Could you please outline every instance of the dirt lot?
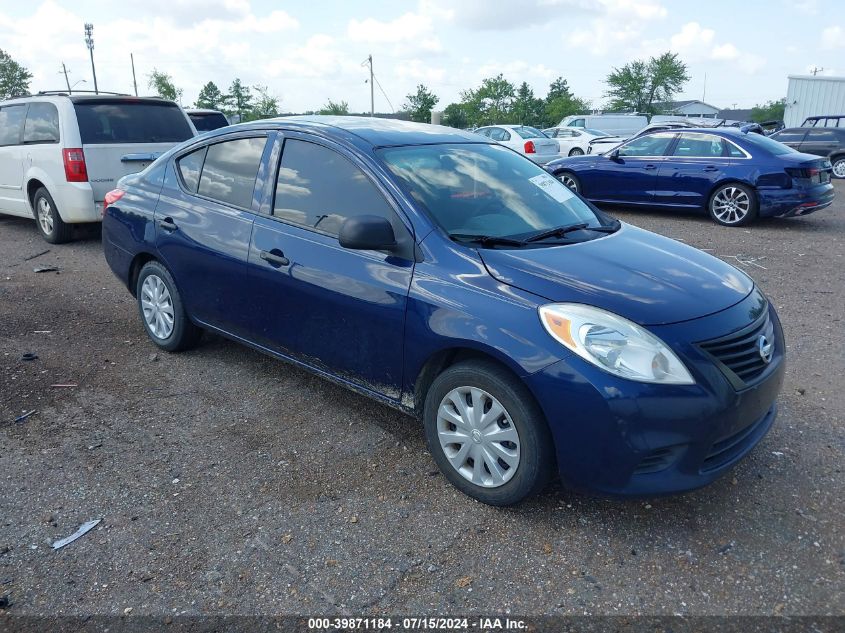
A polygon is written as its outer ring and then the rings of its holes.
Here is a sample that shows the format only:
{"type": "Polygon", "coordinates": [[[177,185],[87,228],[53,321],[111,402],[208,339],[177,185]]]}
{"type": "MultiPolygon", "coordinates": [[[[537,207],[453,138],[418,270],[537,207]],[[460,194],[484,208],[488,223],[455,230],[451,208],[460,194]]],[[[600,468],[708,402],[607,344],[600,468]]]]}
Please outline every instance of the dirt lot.
{"type": "Polygon", "coordinates": [[[197,350],[176,356],[156,351],[142,329],[133,300],[107,268],[97,235],[62,247],[44,244],[31,221],[0,218],[0,596],[9,593],[11,613],[24,614],[198,614],[434,614],[457,613],[570,614],[845,614],[845,499],[842,474],[845,430],[845,185],[839,181],[836,205],[806,218],[761,222],[748,229],[724,229],[699,216],[618,211],[619,218],[703,248],[750,273],[777,306],[786,329],[789,363],[779,419],[769,436],[734,472],[708,488],[680,497],[632,501],[592,499],[553,486],[543,496],[514,509],[495,509],[471,501],[447,484],[426,452],[421,426],[410,418],[224,339],[208,336],[197,350]],[[49,544],[97,517],[101,525],[65,549],[53,551],[49,544]],[[33,273],[34,266],[58,265],[60,273],[33,273]],[[17,424],[13,418],[30,409],[38,412],[17,424]],[[37,361],[20,360],[26,351],[39,355],[37,361]]]}

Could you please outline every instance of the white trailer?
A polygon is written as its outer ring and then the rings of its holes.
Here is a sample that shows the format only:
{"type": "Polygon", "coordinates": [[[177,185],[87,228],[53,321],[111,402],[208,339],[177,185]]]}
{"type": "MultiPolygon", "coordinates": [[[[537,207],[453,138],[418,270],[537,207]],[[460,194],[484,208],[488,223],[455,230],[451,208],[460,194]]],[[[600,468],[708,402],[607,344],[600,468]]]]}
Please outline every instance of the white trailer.
{"type": "Polygon", "coordinates": [[[789,75],[784,122],[787,127],[798,127],[803,123],[806,117],[822,115],[845,115],[845,77],[802,75],[789,75]]]}

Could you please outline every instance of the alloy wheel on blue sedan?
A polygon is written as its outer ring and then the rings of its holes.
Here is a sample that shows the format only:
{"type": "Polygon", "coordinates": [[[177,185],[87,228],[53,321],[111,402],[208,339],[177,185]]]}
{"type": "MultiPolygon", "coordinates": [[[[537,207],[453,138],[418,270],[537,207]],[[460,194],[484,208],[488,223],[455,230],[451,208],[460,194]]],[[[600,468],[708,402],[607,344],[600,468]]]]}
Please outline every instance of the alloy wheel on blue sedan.
{"type": "Polygon", "coordinates": [[[743,225],[754,219],[756,215],[756,201],[751,190],[745,186],[738,183],[731,183],[722,186],[714,192],[710,199],[709,210],[711,216],[717,223],[727,226],[738,226],[743,225]]]}
{"type": "Polygon", "coordinates": [[[558,178],[560,182],[576,193],[579,191],[578,182],[572,174],[566,173],[562,173],[558,178]]]}

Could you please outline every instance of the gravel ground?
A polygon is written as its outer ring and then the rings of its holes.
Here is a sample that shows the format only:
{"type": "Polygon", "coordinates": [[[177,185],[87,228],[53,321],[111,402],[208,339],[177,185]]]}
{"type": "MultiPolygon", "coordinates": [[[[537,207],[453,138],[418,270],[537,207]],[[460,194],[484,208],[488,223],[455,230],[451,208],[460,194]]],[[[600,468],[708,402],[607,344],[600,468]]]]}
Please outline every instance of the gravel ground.
{"type": "Polygon", "coordinates": [[[789,363],[778,422],[760,446],[730,474],[708,488],[679,497],[631,501],[593,499],[553,486],[538,498],[513,509],[493,509],[462,496],[440,476],[426,450],[421,426],[409,417],[222,338],[207,336],[197,350],[175,356],[157,351],[142,330],[133,300],[107,268],[96,233],[66,246],[45,245],[31,221],[0,218],[0,596],[9,593],[11,614],[218,614],[581,614],[798,615],[845,614],[845,496],[843,490],[845,251],[845,185],[839,181],[835,206],[802,219],[763,221],[747,229],[724,229],[697,215],[613,211],[621,219],[701,247],[750,273],[777,306],[787,334],[789,363]],[[64,549],[52,551],[50,543],[101,517],[100,526],[64,549]],[[58,265],[60,272],[35,274],[34,266],[58,265]],[[30,409],[38,412],[18,424],[12,419],[30,409]],[[37,361],[21,361],[25,352],[38,354],[37,361]]]}

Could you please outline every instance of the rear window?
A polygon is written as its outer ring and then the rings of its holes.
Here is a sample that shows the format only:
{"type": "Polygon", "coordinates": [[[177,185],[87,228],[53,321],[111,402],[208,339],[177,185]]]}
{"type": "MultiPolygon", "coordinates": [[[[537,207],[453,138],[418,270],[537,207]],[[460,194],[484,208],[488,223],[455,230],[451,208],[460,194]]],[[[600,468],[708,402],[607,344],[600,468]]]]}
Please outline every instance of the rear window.
{"type": "Polygon", "coordinates": [[[144,101],[133,102],[127,101],[92,102],[78,102],[74,104],[78,120],[82,144],[112,144],[181,142],[192,137],[193,133],[185,116],[180,108],[174,104],[164,102],[160,103],[144,101]]]}
{"type": "Polygon", "coordinates": [[[779,155],[791,153],[798,151],[772,138],[762,135],[754,133],[750,133],[745,135],[744,136],[744,140],[757,147],[759,147],[769,152],[774,155],[779,155]]]}
{"type": "Polygon", "coordinates": [[[15,145],[20,143],[23,124],[26,111],[26,105],[17,105],[0,108],[0,146],[9,145],[15,145]]]}
{"type": "Polygon", "coordinates": [[[546,135],[541,132],[537,129],[529,126],[522,126],[513,129],[524,139],[537,138],[546,138],[546,135]]]}
{"type": "Polygon", "coordinates": [[[190,113],[189,116],[196,129],[200,132],[215,130],[229,125],[229,124],[226,118],[222,113],[217,112],[215,113],[190,113]]]}

